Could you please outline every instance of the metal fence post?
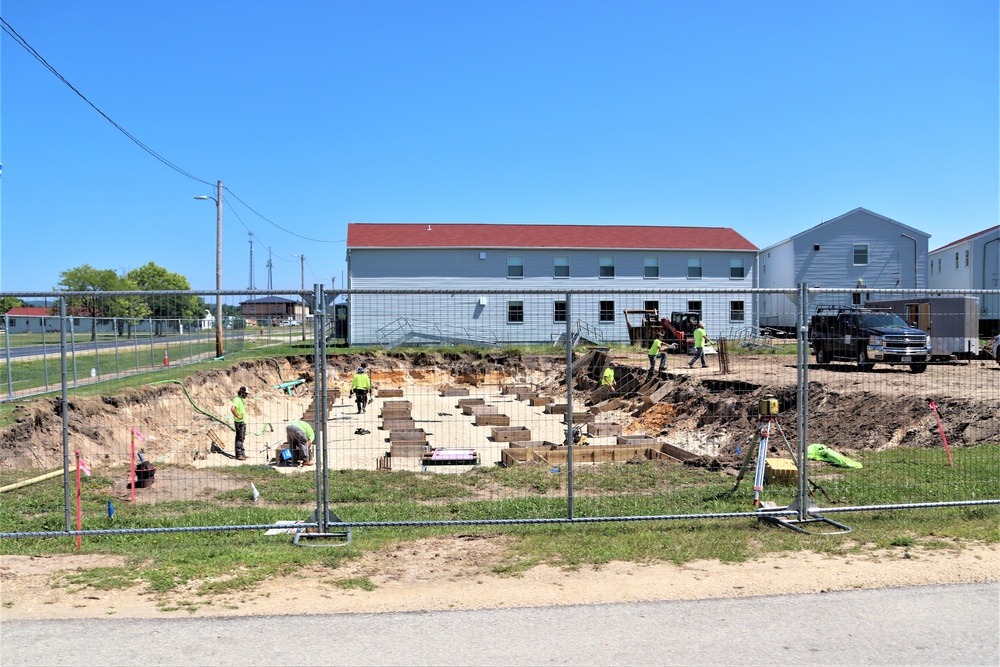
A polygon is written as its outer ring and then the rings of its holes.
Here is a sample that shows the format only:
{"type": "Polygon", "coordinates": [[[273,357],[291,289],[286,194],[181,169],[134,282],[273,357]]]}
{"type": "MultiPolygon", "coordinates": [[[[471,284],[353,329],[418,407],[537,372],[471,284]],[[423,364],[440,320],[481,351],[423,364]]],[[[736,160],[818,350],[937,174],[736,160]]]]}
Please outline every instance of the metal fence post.
{"type": "Polygon", "coordinates": [[[4,318],[5,350],[7,372],[8,398],[13,399],[13,390],[12,375],[9,330],[9,318],[5,313],[4,318]]]}
{"type": "Polygon", "coordinates": [[[566,334],[567,410],[566,414],[567,472],[567,518],[572,520],[574,516],[574,497],[573,430],[573,358],[571,292],[566,292],[566,334]]]}
{"type": "Polygon", "coordinates": [[[807,461],[806,457],[809,437],[809,405],[808,374],[809,352],[807,304],[808,292],[806,283],[800,283],[799,287],[797,320],[798,324],[797,347],[797,418],[798,422],[797,457],[799,465],[797,473],[798,519],[804,522],[808,517],[807,461]]]}
{"type": "Polygon", "coordinates": [[[61,379],[61,402],[63,465],[64,506],[65,526],[66,531],[72,530],[69,459],[68,408],[68,390],[66,336],[67,319],[66,314],[66,302],[65,297],[59,297],[60,327],[60,357],[61,379]]]}
{"type": "Polygon", "coordinates": [[[113,321],[113,335],[115,356],[116,378],[121,378],[119,352],[119,342],[117,316],[113,321]]]}
{"type": "Polygon", "coordinates": [[[73,380],[74,388],[78,383],[75,349],[75,327],[71,318],[69,322],[70,324],[69,328],[70,334],[70,350],[72,358],[73,374],[73,380]]]}

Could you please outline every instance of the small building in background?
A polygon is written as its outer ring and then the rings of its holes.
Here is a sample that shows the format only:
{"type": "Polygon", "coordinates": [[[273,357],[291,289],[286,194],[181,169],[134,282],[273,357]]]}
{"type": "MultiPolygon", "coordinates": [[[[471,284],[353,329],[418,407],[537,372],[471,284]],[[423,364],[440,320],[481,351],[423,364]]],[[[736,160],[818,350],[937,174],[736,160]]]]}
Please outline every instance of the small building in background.
{"type": "Polygon", "coordinates": [[[239,310],[244,319],[257,321],[260,326],[278,326],[291,320],[302,321],[308,314],[308,308],[303,302],[283,297],[273,296],[267,296],[240,302],[239,310]]]}
{"type": "MultiPolygon", "coordinates": [[[[930,252],[928,258],[928,286],[933,290],[953,289],[1000,290],[1000,224],[977,233],[949,243],[930,252]]],[[[1000,334],[1000,292],[983,295],[979,300],[979,335],[988,337],[1000,334]]]]}
{"type": "MultiPolygon", "coordinates": [[[[863,208],[856,209],[810,228],[760,251],[758,261],[758,285],[762,288],[796,289],[803,282],[809,287],[848,288],[853,291],[842,295],[825,296],[826,305],[862,305],[869,300],[869,289],[927,289],[927,263],[929,234],[863,208]]],[[[760,295],[758,306],[761,326],[791,330],[795,327],[796,304],[794,298],[786,294],[760,295]]]]}

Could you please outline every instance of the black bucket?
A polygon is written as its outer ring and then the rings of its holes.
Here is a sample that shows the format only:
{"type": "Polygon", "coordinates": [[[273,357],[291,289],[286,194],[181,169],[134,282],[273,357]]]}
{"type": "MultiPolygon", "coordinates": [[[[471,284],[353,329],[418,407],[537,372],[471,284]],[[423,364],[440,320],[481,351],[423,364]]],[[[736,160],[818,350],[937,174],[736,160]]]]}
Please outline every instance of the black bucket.
{"type": "MultiPolygon", "coordinates": [[[[135,488],[145,488],[151,486],[154,482],[156,467],[148,461],[144,461],[135,467],[135,488]]],[[[132,488],[131,482],[126,488],[132,488]]]]}

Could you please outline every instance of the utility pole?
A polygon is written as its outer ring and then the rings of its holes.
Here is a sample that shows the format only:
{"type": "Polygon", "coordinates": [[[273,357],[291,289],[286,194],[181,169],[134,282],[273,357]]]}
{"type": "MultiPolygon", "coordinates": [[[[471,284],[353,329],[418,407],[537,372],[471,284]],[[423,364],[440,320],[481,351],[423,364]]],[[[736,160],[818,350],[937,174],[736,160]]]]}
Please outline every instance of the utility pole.
{"type": "Polygon", "coordinates": [[[273,261],[271,257],[271,247],[268,248],[269,254],[269,258],[267,262],[267,268],[268,272],[267,279],[267,288],[269,291],[273,288],[272,281],[272,277],[273,261]]]}
{"type": "MultiPolygon", "coordinates": [[[[306,324],[305,326],[306,318],[306,305],[304,299],[304,295],[300,296],[302,302],[302,317],[301,321],[302,331],[302,341],[306,341],[306,324]]],[[[305,255],[300,255],[301,263],[301,288],[304,293],[304,286],[305,288],[304,275],[304,271],[305,255]]]]}
{"type": "Polygon", "coordinates": [[[249,237],[250,249],[249,283],[248,290],[255,290],[254,277],[253,250],[253,231],[248,232],[249,237]]]}
{"type": "MultiPolygon", "coordinates": [[[[304,301],[304,295],[300,295],[300,298],[302,310],[301,315],[302,339],[304,342],[306,338],[305,315],[306,305],[304,301]]],[[[300,254],[298,255],[292,255],[300,258],[301,264],[301,289],[304,294],[304,274],[305,254],[300,254]]]]}
{"type": "Polygon", "coordinates": [[[222,305],[221,300],[222,280],[222,182],[220,179],[217,183],[217,240],[216,273],[216,286],[217,290],[216,299],[216,329],[217,357],[224,356],[222,324],[222,305]]]}
{"type": "Polygon", "coordinates": [[[222,305],[221,300],[222,280],[222,182],[220,179],[217,183],[217,198],[203,195],[193,197],[198,200],[212,200],[216,202],[217,206],[216,245],[216,329],[216,353],[218,358],[224,355],[222,328],[222,305]]]}

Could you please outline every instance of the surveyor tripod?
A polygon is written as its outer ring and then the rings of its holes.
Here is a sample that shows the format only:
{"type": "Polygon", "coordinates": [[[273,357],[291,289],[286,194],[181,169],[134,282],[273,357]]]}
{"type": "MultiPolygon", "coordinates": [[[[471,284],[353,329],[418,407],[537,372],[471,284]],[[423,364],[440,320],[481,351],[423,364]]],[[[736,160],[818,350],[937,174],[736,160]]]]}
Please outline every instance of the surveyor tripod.
{"type": "MultiPolygon", "coordinates": [[[[767,455],[773,430],[777,430],[781,436],[794,464],[798,467],[794,452],[777,418],[778,409],[776,400],[768,395],[761,403],[758,429],[756,433],[757,440],[756,461],[754,484],[754,507],[759,507],[761,503],[760,498],[764,482],[767,455]]],[[[746,453],[739,470],[734,487],[730,493],[735,493],[745,475],[754,451],[751,447],[747,447],[746,453]]]]}

